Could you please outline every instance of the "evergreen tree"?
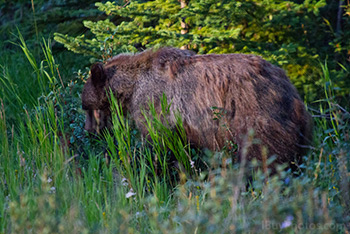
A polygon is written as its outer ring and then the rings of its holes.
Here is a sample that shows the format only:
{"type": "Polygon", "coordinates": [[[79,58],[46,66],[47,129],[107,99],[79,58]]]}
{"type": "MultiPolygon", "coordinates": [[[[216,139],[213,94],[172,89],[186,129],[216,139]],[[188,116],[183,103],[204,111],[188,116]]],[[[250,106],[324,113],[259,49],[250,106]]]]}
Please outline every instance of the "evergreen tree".
{"type": "MultiPolygon", "coordinates": [[[[270,61],[283,67],[299,90],[307,94],[321,92],[320,71],[319,63],[327,58],[336,60],[345,66],[350,66],[346,59],[346,52],[350,51],[349,40],[345,40],[349,33],[343,33],[342,28],[348,28],[349,15],[341,14],[342,23],[337,33],[333,29],[337,23],[333,15],[329,15],[329,11],[338,12],[339,7],[324,0],[288,1],[256,0],[241,1],[221,0],[164,0],[142,1],[133,0],[121,3],[114,2],[96,3],[97,8],[110,18],[98,21],[84,21],[84,25],[94,34],[93,38],[88,39],[83,35],[76,37],[60,34],[55,34],[55,39],[65,45],[68,49],[80,53],[89,54],[95,57],[104,59],[121,52],[134,52],[140,49],[163,46],[172,46],[194,50],[199,53],[252,53],[260,55],[270,61]],[[112,22],[110,17],[118,17],[119,23],[112,22]],[[323,16],[329,16],[328,20],[323,16]]],[[[343,79],[343,91],[347,88],[343,79]]],[[[345,77],[350,73],[344,72],[345,77]]],[[[349,12],[347,7],[344,12],[349,12]]]]}

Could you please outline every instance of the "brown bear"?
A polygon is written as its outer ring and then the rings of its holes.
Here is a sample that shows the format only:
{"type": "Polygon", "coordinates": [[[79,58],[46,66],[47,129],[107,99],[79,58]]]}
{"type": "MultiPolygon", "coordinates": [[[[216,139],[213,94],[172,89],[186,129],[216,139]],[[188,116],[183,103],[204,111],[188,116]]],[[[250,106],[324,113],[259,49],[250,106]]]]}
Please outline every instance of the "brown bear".
{"type": "Polygon", "coordinates": [[[97,131],[106,126],[110,115],[108,94],[108,90],[112,90],[113,94],[121,104],[124,111],[128,111],[143,135],[147,135],[147,131],[143,123],[142,109],[147,107],[150,100],[154,101],[157,110],[161,112],[160,99],[164,93],[171,104],[170,109],[172,114],[168,117],[171,124],[176,124],[174,113],[178,112],[182,118],[188,141],[194,146],[214,150],[220,150],[228,140],[238,144],[238,155],[242,156],[246,143],[245,139],[249,131],[253,129],[254,137],[260,142],[250,146],[245,156],[248,161],[254,158],[261,160],[264,151],[262,147],[266,147],[269,156],[275,155],[277,163],[299,162],[311,140],[312,134],[312,120],[295,88],[291,83],[283,70],[258,56],[243,54],[219,54],[198,55],[191,51],[172,48],[162,48],[157,50],[152,49],[132,55],[128,54],[122,54],[112,58],[104,64],[100,63],[92,65],[91,74],[84,87],[82,94],[82,107],[87,113],[85,129],[89,131],[97,131]],[[218,111],[223,115],[218,119],[214,118],[218,111]]]}

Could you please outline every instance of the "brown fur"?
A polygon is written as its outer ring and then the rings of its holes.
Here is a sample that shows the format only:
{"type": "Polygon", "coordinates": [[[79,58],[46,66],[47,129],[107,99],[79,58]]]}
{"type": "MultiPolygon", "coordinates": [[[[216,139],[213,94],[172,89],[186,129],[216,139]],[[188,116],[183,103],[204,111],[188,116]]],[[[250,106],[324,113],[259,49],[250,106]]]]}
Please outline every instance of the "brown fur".
{"type": "MultiPolygon", "coordinates": [[[[301,156],[305,153],[304,146],[310,144],[312,128],[312,122],[295,88],[290,82],[283,70],[269,63],[258,56],[241,54],[205,55],[197,55],[190,51],[171,48],[164,48],[157,50],[148,50],[139,54],[131,55],[122,54],[111,59],[103,67],[100,63],[92,66],[90,78],[85,85],[82,95],[83,108],[89,111],[86,126],[87,130],[97,130],[90,122],[94,119],[91,115],[91,110],[99,110],[107,116],[109,108],[108,99],[105,91],[111,88],[116,98],[130,114],[143,134],[148,135],[143,123],[141,109],[147,107],[148,101],[154,99],[156,107],[160,112],[160,103],[159,98],[165,93],[169,102],[172,101],[171,109],[172,113],[177,111],[181,114],[188,139],[195,146],[218,150],[222,148],[227,140],[231,140],[237,143],[240,149],[240,155],[245,143],[244,139],[250,129],[254,130],[254,137],[260,140],[260,144],[255,144],[249,148],[247,156],[249,161],[253,158],[262,159],[262,146],[266,146],[268,150],[268,155],[277,155],[277,163],[289,163],[295,160],[300,161],[301,156]],[[223,110],[226,114],[219,120],[214,120],[213,106],[223,110]],[[226,123],[226,127],[221,126],[226,123]]],[[[173,115],[168,117],[171,123],[175,124],[175,119],[173,115]]],[[[105,126],[105,120],[102,120],[99,127],[105,126]]]]}

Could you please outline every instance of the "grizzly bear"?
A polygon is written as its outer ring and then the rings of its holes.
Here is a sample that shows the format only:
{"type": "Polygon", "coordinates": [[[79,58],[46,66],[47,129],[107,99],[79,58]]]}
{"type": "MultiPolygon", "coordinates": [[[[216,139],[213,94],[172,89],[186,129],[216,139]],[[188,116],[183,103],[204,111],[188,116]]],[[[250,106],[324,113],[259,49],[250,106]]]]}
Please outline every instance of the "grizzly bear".
{"type": "Polygon", "coordinates": [[[147,136],[142,110],[147,108],[150,100],[154,101],[155,107],[160,113],[161,109],[160,98],[164,93],[171,104],[170,109],[171,113],[168,120],[171,124],[176,124],[174,113],[179,113],[182,118],[184,127],[188,141],[194,146],[214,150],[221,150],[229,140],[238,144],[238,158],[244,156],[248,161],[254,158],[261,160],[267,149],[267,156],[276,155],[275,163],[286,163],[299,162],[311,142],[312,132],[312,120],[295,88],[291,83],[283,70],[258,56],[245,54],[218,54],[198,55],[192,51],[173,48],[162,48],[157,50],[152,49],[132,55],[128,54],[121,54],[108,60],[105,64],[99,63],[92,65],[90,77],[85,84],[82,94],[82,107],[87,113],[85,130],[98,132],[107,125],[110,114],[108,93],[110,89],[122,106],[123,110],[128,112],[143,135],[147,136]],[[253,131],[256,142],[245,151],[247,135],[253,131]],[[214,118],[218,110],[223,115],[219,118],[214,118]]]}

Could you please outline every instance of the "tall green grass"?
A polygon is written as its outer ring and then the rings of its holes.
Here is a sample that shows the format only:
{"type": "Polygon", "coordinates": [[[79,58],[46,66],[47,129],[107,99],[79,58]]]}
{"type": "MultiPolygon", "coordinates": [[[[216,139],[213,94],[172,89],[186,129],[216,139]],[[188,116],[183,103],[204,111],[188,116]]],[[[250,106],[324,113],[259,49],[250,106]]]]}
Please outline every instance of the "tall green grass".
{"type": "Polygon", "coordinates": [[[222,153],[207,154],[190,148],[186,140],[181,120],[177,117],[177,126],[172,126],[166,121],[171,101],[161,97],[162,113],[156,113],[152,102],[144,112],[145,126],[150,133],[148,138],[142,139],[116,100],[112,97],[113,127],[111,132],[105,132],[104,137],[96,142],[91,141],[81,132],[84,115],[80,108],[79,91],[84,82],[78,76],[74,82],[61,83],[49,43],[42,42],[43,60],[38,62],[23,41],[19,40],[24,55],[30,62],[33,70],[18,71],[18,76],[12,76],[17,72],[4,68],[1,76],[2,82],[7,84],[9,88],[2,88],[0,119],[0,233],[249,233],[349,233],[349,151],[349,111],[334,102],[329,73],[324,65],[325,97],[314,104],[315,135],[313,148],[305,158],[301,175],[296,177],[282,167],[278,169],[276,174],[271,176],[257,168],[253,179],[247,179],[242,166],[234,164],[222,153]],[[178,160],[178,165],[173,169],[169,160],[170,155],[178,160]],[[19,111],[10,119],[5,116],[12,110],[11,105],[19,111]],[[199,160],[208,165],[205,170],[196,170],[199,160]],[[35,91],[29,99],[25,98],[26,89],[35,91]],[[26,102],[35,102],[23,109],[26,102]],[[16,87],[24,87],[25,80],[27,88],[22,90],[16,87]],[[32,79],[27,82],[28,73],[32,79]]]}

